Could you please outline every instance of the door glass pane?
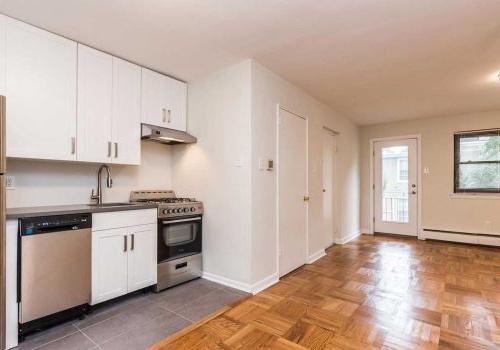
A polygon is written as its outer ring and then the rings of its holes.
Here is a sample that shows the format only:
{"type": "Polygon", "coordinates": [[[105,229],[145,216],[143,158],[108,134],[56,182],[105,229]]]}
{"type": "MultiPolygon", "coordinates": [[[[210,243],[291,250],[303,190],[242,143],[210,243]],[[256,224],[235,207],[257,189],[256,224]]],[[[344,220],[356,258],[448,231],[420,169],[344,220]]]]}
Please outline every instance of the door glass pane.
{"type": "Polygon", "coordinates": [[[188,243],[194,240],[196,232],[196,228],[197,228],[196,224],[190,223],[183,223],[181,224],[172,224],[163,229],[163,238],[165,245],[169,246],[173,246],[184,243],[188,243]]]}
{"type": "Polygon", "coordinates": [[[382,147],[382,221],[388,222],[409,223],[408,198],[408,146],[382,147]]]}

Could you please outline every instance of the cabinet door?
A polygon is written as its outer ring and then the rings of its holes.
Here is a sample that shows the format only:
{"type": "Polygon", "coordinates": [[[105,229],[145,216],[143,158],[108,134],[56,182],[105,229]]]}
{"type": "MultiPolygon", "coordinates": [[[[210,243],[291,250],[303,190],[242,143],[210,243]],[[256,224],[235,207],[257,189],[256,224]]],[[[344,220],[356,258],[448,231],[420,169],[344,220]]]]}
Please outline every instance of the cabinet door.
{"type": "Polygon", "coordinates": [[[143,225],[128,228],[130,246],[128,258],[128,293],[157,283],[157,224],[150,224],[148,225],[143,225]]]}
{"type": "Polygon", "coordinates": [[[6,107],[7,129],[7,156],[40,159],[75,160],[76,113],[77,59],[77,43],[7,17],[1,16],[5,32],[3,45],[4,51],[0,53],[5,64],[5,92],[7,99],[6,107]]]}
{"type": "Polygon", "coordinates": [[[113,103],[112,126],[112,136],[113,140],[112,163],[139,165],[140,161],[141,140],[140,138],[141,118],[140,114],[141,92],[141,71],[140,67],[126,61],[113,57],[113,103]]]}
{"type": "Polygon", "coordinates": [[[93,305],[123,295],[127,293],[127,256],[128,252],[127,231],[126,227],[118,229],[114,229],[92,232],[92,296],[91,304],[93,305]]]}
{"type": "Polygon", "coordinates": [[[111,128],[112,122],[112,76],[113,72],[112,61],[112,56],[97,50],[78,44],[78,96],[77,159],[81,161],[110,163],[112,159],[112,153],[113,149],[111,128]]]}
{"type": "Polygon", "coordinates": [[[142,90],[141,117],[142,123],[165,127],[167,127],[167,112],[168,106],[165,105],[167,100],[166,95],[166,77],[160,74],[142,67],[142,90]]]}
{"type": "Polygon", "coordinates": [[[186,120],[187,98],[187,84],[183,82],[173,79],[167,77],[167,88],[168,100],[167,105],[169,109],[167,112],[171,115],[167,115],[167,127],[173,129],[184,131],[186,131],[186,120]]]}

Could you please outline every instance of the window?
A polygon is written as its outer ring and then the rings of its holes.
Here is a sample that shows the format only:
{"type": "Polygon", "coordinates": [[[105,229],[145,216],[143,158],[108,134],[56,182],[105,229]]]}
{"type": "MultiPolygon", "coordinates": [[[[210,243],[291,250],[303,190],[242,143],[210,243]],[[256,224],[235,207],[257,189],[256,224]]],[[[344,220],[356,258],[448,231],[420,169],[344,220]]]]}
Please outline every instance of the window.
{"type": "Polygon", "coordinates": [[[483,131],[459,133],[455,134],[454,144],[455,150],[455,174],[454,185],[455,193],[466,192],[477,192],[500,193],[500,129],[483,131]]]}
{"type": "Polygon", "coordinates": [[[408,159],[406,158],[400,158],[399,157],[397,166],[398,174],[398,181],[401,182],[407,182],[408,180],[408,159]]]}

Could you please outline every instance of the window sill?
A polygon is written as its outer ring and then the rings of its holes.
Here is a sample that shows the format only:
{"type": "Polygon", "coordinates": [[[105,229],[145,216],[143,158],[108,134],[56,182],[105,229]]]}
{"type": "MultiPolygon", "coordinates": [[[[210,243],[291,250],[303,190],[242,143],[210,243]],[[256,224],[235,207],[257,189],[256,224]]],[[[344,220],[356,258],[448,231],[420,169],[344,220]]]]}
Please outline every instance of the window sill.
{"type": "Polygon", "coordinates": [[[500,193],[489,193],[491,194],[485,193],[452,193],[451,195],[450,193],[450,198],[455,199],[477,199],[496,200],[500,200],[500,193]]]}

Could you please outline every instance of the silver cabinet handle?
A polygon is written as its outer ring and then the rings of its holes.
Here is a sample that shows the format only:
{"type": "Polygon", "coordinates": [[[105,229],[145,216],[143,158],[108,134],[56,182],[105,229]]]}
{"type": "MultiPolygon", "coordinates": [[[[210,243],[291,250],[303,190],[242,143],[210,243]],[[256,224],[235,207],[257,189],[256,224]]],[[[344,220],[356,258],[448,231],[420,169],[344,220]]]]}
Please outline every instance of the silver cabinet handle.
{"type": "Polygon", "coordinates": [[[75,137],[71,137],[71,154],[75,154],[76,152],[76,139],[75,137]]]}
{"type": "Polygon", "coordinates": [[[171,109],[169,109],[167,110],[168,114],[168,123],[171,123],[171,109]]]}
{"type": "Polygon", "coordinates": [[[167,120],[166,113],[166,109],[164,108],[162,108],[162,121],[165,123],[167,120]]]}
{"type": "Polygon", "coordinates": [[[111,148],[112,150],[112,142],[110,141],[108,141],[108,155],[106,156],[111,157],[112,153],[111,148]]]}
{"type": "Polygon", "coordinates": [[[114,144],[115,148],[114,146],[115,150],[115,158],[118,158],[118,144],[116,141],[114,144]]]}
{"type": "Polygon", "coordinates": [[[122,251],[127,252],[128,249],[127,244],[127,237],[126,235],[122,236],[124,237],[124,250],[122,251]]]}
{"type": "Polygon", "coordinates": [[[131,234],[131,250],[134,250],[135,246],[135,234],[131,234]]]}

